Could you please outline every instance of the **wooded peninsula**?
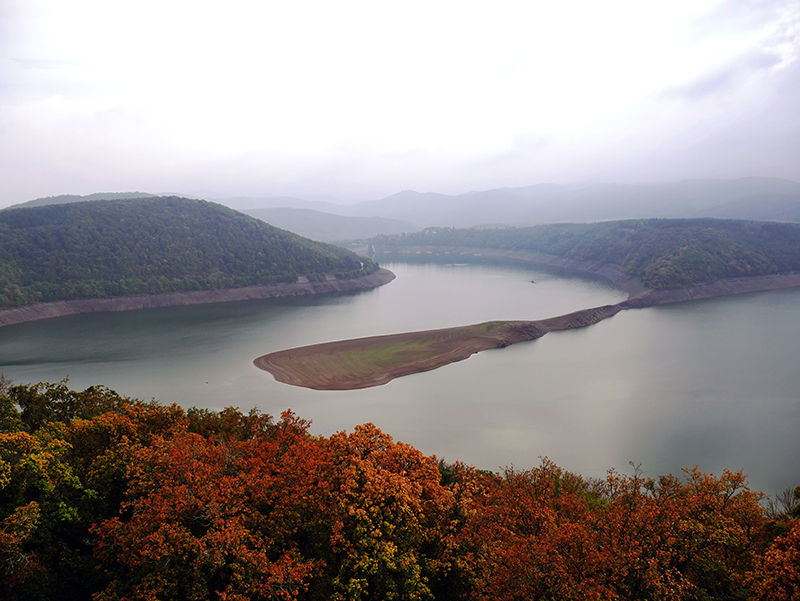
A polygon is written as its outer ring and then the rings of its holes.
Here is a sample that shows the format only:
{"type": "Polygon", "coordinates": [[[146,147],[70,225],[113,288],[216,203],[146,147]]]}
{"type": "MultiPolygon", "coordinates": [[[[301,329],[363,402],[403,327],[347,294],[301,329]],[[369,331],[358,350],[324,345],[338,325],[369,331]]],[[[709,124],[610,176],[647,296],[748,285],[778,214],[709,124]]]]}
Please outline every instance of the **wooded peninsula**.
{"type": "Polygon", "coordinates": [[[0,309],[50,302],[196,291],[220,290],[256,286],[352,279],[370,275],[379,268],[373,261],[336,246],[312,241],[215,203],[176,197],[159,197],[92,201],[0,210],[0,309]]]}
{"type": "Polygon", "coordinates": [[[463,248],[550,255],[564,260],[616,265],[627,275],[638,279],[649,289],[664,289],[688,286],[732,278],[770,275],[800,271],[800,224],[702,218],[698,219],[644,219],[581,224],[556,224],[519,228],[428,228],[420,232],[371,238],[368,243],[381,255],[410,249],[445,250],[463,248]]]}

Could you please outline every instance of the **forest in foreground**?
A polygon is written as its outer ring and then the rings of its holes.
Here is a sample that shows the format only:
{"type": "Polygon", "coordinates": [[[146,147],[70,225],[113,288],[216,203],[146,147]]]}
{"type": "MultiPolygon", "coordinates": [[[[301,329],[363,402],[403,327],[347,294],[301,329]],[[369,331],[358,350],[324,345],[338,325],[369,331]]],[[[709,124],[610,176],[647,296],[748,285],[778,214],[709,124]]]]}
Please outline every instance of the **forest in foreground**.
{"type": "Polygon", "coordinates": [[[420,232],[378,236],[369,240],[376,248],[395,250],[410,246],[483,248],[510,251],[538,252],[571,259],[615,264],[650,287],[656,289],[675,288],[730,278],[769,275],[800,270],[800,224],[702,218],[698,219],[643,219],[582,224],[563,223],[519,228],[429,228],[420,232]]]}
{"type": "Polygon", "coordinates": [[[745,474],[727,471],[717,476],[689,467],[680,474],[650,478],[636,465],[628,475],[611,470],[604,479],[588,479],[564,470],[545,459],[536,467],[491,473],[458,463],[447,464],[393,439],[371,423],[329,436],[311,436],[308,422],[287,410],[278,420],[257,411],[187,409],[128,398],[100,385],[73,392],[66,382],[16,385],[0,377],[0,597],[9,600],[86,600],[419,599],[672,600],[747,599],[789,601],[800,592],[800,488],[771,503],[747,485],[745,474]]]}

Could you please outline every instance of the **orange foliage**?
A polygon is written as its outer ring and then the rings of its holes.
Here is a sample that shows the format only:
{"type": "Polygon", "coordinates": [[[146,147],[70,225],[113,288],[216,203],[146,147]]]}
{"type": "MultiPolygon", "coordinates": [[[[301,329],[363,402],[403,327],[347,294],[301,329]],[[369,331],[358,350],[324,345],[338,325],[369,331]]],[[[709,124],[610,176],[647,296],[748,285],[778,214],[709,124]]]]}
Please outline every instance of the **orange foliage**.
{"type": "Polygon", "coordinates": [[[429,596],[428,571],[437,567],[425,561],[422,550],[435,544],[446,532],[448,525],[446,519],[452,496],[443,488],[435,457],[427,457],[409,445],[395,442],[371,423],[356,427],[354,434],[338,433],[331,437],[326,445],[330,452],[331,463],[327,474],[332,502],[330,509],[333,522],[331,545],[338,569],[333,579],[333,599],[420,599],[429,596]]]}
{"type": "Polygon", "coordinates": [[[476,497],[458,541],[468,551],[467,560],[472,563],[477,599],[653,599],[730,598],[747,591],[759,569],[760,551],[764,539],[763,512],[759,504],[760,495],[747,489],[742,475],[726,472],[719,479],[695,469],[685,470],[684,478],[664,477],[657,482],[642,478],[638,471],[630,477],[611,471],[605,481],[592,485],[544,461],[540,468],[524,472],[509,470],[487,495],[476,497]]]}
{"type": "Polygon", "coordinates": [[[749,490],[743,474],[725,471],[719,478],[690,467],[679,477],[646,478],[637,467],[631,476],[612,471],[603,480],[591,481],[564,471],[546,459],[535,469],[492,474],[459,464],[446,465],[368,424],[327,437],[310,436],[309,423],[286,411],[277,422],[258,412],[189,410],[125,400],[102,388],[72,393],[64,384],[17,389],[29,413],[9,414],[9,431],[0,433],[0,597],[14,600],[72,598],[107,600],[205,599],[416,600],[422,599],[525,600],[685,600],[717,599],[800,600],[800,526],[779,525],[784,535],[771,546],[760,494],[749,490]]]}
{"type": "MultiPolygon", "coordinates": [[[[274,441],[231,441],[223,444],[190,432],[168,439],[156,438],[153,444],[140,450],[130,468],[129,501],[122,504],[122,516],[102,523],[94,530],[99,537],[98,556],[116,568],[117,577],[98,599],[157,599],[166,598],[207,599],[213,596],[232,600],[258,598],[293,599],[303,589],[313,567],[313,562],[303,561],[293,549],[274,544],[267,511],[276,497],[296,498],[283,488],[273,472],[280,464],[281,438],[274,441]]],[[[292,438],[297,432],[286,430],[292,438]]]]}
{"type": "Polygon", "coordinates": [[[767,551],[764,560],[764,567],[765,577],[759,588],[758,595],[758,601],[800,601],[800,522],[795,522],[791,531],[785,536],[777,539],[767,551]]]}

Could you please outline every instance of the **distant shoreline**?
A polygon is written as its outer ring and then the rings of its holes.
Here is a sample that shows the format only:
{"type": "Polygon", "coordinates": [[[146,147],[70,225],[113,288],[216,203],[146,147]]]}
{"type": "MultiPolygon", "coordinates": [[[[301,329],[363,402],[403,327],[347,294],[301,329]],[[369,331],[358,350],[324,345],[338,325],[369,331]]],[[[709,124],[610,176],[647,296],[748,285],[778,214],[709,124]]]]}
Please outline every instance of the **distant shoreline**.
{"type": "Polygon", "coordinates": [[[190,291],[184,291],[116,297],[81,299],[41,303],[0,309],[0,327],[22,323],[77,314],[126,311],[143,309],[193,305],[308,295],[315,294],[371,289],[388,283],[395,279],[395,274],[388,270],[382,268],[364,277],[308,282],[284,283],[236,288],[190,291]]]}
{"type": "Polygon", "coordinates": [[[605,278],[632,297],[638,296],[647,292],[647,287],[637,278],[624,272],[620,266],[603,262],[578,260],[532,251],[520,251],[467,247],[421,246],[404,246],[374,245],[374,254],[367,255],[371,258],[380,259],[383,254],[403,256],[426,256],[449,257],[456,261],[459,257],[488,257],[522,262],[552,268],[565,272],[605,278]]]}
{"type": "Polygon", "coordinates": [[[464,247],[422,246],[375,246],[375,255],[412,255],[451,256],[454,260],[460,256],[508,259],[553,268],[571,273],[605,278],[629,295],[622,308],[636,308],[722,296],[795,287],[800,287],[800,272],[794,272],[733,278],[669,289],[649,289],[637,278],[624,272],[620,266],[601,262],[576,260],[533,251],[518,251],[464,247]]]}
{"type": "Polygon", "coordinates": [[[628,299],[617,304],[580,310],[566,315],[533,321],[490,322],[458,327],[345,340],[288,349],[263,355],[254,360],[255,366],[272,374],[276,380],[287,384],[319,390],[350,390],[383,385],[395,378],[431,370],[465,359],[478,352],[539,338],[552,331],[573,329],[595,324],[624,310],[746,293],[796,287],[800,286],[800,272],[724,280],[675,289],[639,291],[635,282],[631,282],[628,299]]]}
{"type": "Polygon", "coordinates": [[[633,296],[619,304],[623,309],[634,308],[641,308],[666,304],[720,297],[754,292],[758,292],[796,287],[800,287],[800,272],[787,273],[726,279],[673,289],[659,289],[649,290],[639,295],[633,296]]]}

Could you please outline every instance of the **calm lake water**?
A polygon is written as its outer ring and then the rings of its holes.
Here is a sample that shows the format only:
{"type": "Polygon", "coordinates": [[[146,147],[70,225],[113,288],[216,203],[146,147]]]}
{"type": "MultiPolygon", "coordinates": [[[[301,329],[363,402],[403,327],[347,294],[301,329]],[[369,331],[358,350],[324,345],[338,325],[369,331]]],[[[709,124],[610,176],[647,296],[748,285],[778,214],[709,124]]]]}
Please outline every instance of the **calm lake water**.
{"type": "Polygon", "coordinates": [[[246,411],[255,406],[275,416],[288,407],[313,423],[312,432],[326,435],[367,422],[429,454],[494,470],[510,465],[529,469],[545,455],[562,467],[589,476],[601,476],[611,467],[630,474],[630,460],[654,476],[698,464],[703,471],[744,470],[753,486],[771,494],[800,483],[800,290],[774,291],[629,311],[585,329],[551,333],[538,340],[480,354],[438,370],[398,379],[382,387],[355,391],[313,391],[281,384],[251,364],[256,356],[283,348],[347,338],[469,324],[498,319],[538,319],[623,300],[624,294],[604,282],[544,272],[530,267],[505,264],[397,263],[384,265],[398,275],[395,281],[374,291],[69,317],[0,328],[0,372],[18,383],[60,380],[68,375],[73,390],[101,383],[127,396],[216,409],[233,405],[246,411]]]}

